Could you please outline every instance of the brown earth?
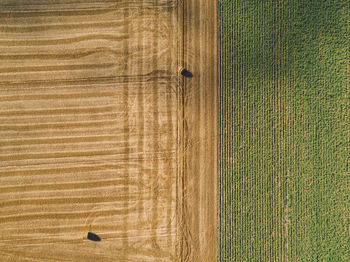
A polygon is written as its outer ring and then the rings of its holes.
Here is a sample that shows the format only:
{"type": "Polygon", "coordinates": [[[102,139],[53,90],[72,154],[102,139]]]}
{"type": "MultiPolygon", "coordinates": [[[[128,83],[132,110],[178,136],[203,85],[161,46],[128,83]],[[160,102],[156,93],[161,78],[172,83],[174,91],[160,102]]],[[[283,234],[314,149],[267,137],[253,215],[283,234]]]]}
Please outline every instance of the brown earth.
{"type": "Polygon", "coordinates": [[[11,261],[216,261],[216,16],[216,2],[203,0],[180,1],[164,0],[123,1],[41,0],[0,1],[0,223],[2,230],[0,237],[0,261],[11,261]],[[101,238],[100,243],[87,240],[87,232],[93,232],[101,238]],[[178,71],[185,67],[193,74],[193,78],[184,78],[178,71]]]}

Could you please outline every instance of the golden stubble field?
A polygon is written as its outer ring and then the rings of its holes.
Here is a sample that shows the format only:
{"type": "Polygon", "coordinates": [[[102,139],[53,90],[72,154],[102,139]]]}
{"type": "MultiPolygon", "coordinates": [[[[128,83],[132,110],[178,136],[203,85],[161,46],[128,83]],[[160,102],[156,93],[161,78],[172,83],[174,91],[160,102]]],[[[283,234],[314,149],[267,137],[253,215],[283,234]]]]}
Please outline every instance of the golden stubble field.
{"type": "Polygon", "coordinates": [[[0,1],[0,223],[2,230],[0,238],[0,261],[216,261],[216,20],[215,3],[204,1],[106,1],[54,0],[0,1]],[[184,78],[178,71],[185,66],[193,73],[193,78],[184,78]],[[102,241],[94,242],[87,239],[88,231],[97,234],[102,241]]]}

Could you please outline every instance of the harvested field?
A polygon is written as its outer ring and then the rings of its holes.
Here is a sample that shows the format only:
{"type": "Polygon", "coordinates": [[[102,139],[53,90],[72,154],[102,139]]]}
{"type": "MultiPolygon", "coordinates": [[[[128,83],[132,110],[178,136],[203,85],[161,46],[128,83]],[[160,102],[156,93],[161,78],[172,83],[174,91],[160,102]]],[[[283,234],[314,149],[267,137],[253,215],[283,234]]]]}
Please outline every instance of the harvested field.
{"type": "Polygon", "coordinates": [[[0,223],[2,230],[0,237],[0,261],[143,261],[216,261],[216,34],[216,5],[203,0],[198,1],[146,0],[135,1],[29,0],[2,0],[0,5],[0,223]],[[187,68],[194,76],[188,79],[180,74],[179,68],[187,68]]]}

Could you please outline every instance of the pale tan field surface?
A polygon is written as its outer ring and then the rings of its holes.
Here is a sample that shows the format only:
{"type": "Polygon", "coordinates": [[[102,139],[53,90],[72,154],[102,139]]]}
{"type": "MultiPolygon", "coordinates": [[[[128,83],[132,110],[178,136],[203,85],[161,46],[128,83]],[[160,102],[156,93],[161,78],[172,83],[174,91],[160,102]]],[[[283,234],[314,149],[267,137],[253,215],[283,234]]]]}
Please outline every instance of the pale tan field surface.
{"type": "Polygon", "coordinates": [[[143,261],[216,261],[216,17],[215,2],[197,1],[146,0],[142,1],[17,0],[0,1],[0,261],[143,261]],[[185,78],[178,72],[184,66],[193,73],[193,78],[185,78]],[[93,232],[101,238],[100,243],[87,240],[87,232],[93,232]]]}

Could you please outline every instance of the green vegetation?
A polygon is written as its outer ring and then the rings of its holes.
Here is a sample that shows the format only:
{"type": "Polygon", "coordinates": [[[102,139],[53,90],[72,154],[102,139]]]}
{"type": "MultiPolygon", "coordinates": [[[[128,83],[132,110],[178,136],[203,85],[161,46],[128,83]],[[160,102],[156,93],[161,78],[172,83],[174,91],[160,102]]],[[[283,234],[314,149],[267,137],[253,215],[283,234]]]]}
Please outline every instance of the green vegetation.
{"type": "Polygon", "coordinates": [[[218,219],[219,261],[350,261],[350,231],[349,122],[349,1],[331,0],[283,0],[279,1],[267,0],[219,0],[219,63],[220,67],[219,82],[219,169],[218,200],[219,208],[218,219]]]}

